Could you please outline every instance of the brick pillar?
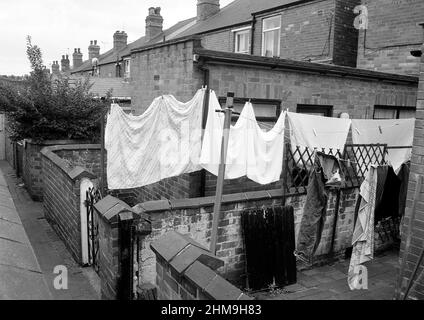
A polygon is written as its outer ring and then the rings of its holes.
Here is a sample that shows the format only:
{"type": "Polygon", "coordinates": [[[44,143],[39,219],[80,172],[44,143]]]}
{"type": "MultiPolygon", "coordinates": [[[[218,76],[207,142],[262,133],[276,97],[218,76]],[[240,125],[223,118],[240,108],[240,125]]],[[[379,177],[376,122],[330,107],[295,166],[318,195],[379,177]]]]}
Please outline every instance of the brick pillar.
{"type": "MultiPolygon", "coordinates": [[[[122,235],[122,227],[120,233],[120,223],[124,221],[128,228],[134,227],[132,231],[144,235],[147,228],[145,225],[146,220],[134,212],[132,208],[122,201],[111,196],[107,196],[95,205],[96,213],[98,215],[99,227],[98,231],[99,235],[99,253],[98,258],[99,270],[99,274],[101,282],[101,298],[107,300],[115,300],[119,298],[124,299],[122,293],[123,287],[127,291],[131,289],[131,281],[137,273],[130,264],[132,260],[130,251],[131,243],[127,246],[124,253],[122,250],[123,236],[126,242],[131,242],[126,235],[122,235]],[[123,266],[128,269],[122,270],[123,266]]],[[[130,294],[124,298],[130,298],[130,294]]]]}
{"type": "MultiPolygon", "coordinates": [[[[401,265],[404,265],[404,269],[400,276],[402,280],[400,285],[397,289],[397,298],[399,298],[399,293],[403,296],[410,281],[411,275],[417,264],[420,255],[424,247],[424,208],[420,203],[424,202],[424,186],[422,186],[417,198],[414,215],[414,221],[412,221],[412,230],[408,231],[409,220],[413,215],[413,204],[418,180],[420,176],[424,176],[424,54],[422,54],[420,64],[420,77],[417,100],[417,108],[413,147],[407,199],[404,222],[402,229],[402,239],[400,255],[400,259],[401,265]],[[410,234],[411,239],[409,248],[405,248],[407,239],[410,234]]],[[[424,263],[421,261],[421,268],[419,268],[412,287],[407,298],[408,299],[424,299],[424,279],[419,277],[424,263]]],[[[422,53],[424,53],[424,44],[422,47],[422,53]]]]}
{"type": "Polygon", "coordinates": [[[182,235],[174,231],[170,231],[152,243],[151,248],[154,252],[156,256],[156,278],[157,296],[159,300],[254,300],[226,280],[217,274],[216,270],[224,265],[223,261],[212,254],[205,248],[186,235],[182,235]]]}

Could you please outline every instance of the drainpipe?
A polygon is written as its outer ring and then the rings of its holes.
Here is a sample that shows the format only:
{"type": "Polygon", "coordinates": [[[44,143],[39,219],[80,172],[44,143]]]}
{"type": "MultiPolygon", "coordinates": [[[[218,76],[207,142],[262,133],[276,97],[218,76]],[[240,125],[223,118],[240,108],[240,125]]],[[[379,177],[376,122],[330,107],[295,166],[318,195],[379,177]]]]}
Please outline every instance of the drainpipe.
{"type": "MultiPolygon", "coordinates": [[[[210,77],[210,72],[208,68],[202,63],[199,67],[199,69],[203,71],[203,84],[207,89],[205,95],[203,106],[202,127],[203,131],[206,128],[207,119],[209,107],[210,77]]],[[[206,170],[202,169],[201,171],[200,182],[200,197],[205,197],[206,187],[206,170]]],[[[203,139],[203,132],[202,133],[202,141],[203,139]]]]}
{"type": "Polygon", "coordinates": [[[256,17],[254,13],[252,14],[251,31],[251,43],[250,54],[253,55],[254,55],[254,37],[256,21],[256,17]]]}

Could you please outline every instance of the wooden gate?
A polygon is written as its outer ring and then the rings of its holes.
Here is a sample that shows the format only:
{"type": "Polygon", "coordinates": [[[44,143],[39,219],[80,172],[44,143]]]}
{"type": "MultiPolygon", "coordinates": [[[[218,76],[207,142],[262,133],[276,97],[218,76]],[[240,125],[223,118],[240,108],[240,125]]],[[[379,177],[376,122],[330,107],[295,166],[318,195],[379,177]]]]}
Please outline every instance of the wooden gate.
{"type": "Polygon", "coordinates": [[[296,260],[294,255],[295,245],[294,212],[292,207],[276,207],[272,208],[256,209],[243,212],[241,220],[245,246],[246,260],[247,285],[250,289],[257,290],[265,289],[273,285],[281,287],[296,283],[296,260]]]}

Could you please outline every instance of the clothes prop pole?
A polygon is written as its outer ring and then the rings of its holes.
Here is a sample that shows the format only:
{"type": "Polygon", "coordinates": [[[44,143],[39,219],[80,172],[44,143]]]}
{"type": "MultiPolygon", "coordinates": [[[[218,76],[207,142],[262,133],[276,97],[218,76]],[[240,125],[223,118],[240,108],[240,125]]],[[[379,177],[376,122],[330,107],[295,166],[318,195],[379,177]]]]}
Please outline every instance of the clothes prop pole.
{"type": "MultiPolygon", "coordinates": [[[[100,120],[101,126],[100,131],[101,129],[101,143],[100,168],[101,175],[100,180],[100,191],[102,196],[104,196],[105,186],[105,158],[105,116],[107,112],[106,113],[102,111],[101,119],[100,120]]],[[[105,109],[108,111],[109,109],[110,108],[105,109]]]]}
{"type": "Polygon", "coordinates": [[[404,253],[403,256],[398,280],[398,284],[397,289],[398,289],[397,296],[398,299],[402,298],[402,292],[403,274],[405,269],[407,257],[408,252],[409,252],[412,235],[412,226],[414,218],[415,218],[416,206],[418,199],[419,195],[421,191],[423,180],[423,176],[419,175],[417,181],[416,187],[414,195],[413,202],[409,219],[408,228],[406,232],[407,236],[404,253]]]}
{"type": "Polygon", "coordinates": [[[227,156],[229,138],[231,122],[233,111],[233,107],[234,93],[228,91],[227,95],[226,108],[223,110],[216,110],[216,112],[221,112],[225,114],[224,125],[221,147],[221,154],[220,161],[219,170],[216,189],[216,196],[214,206],[213,220],[211,238],[211,243],[210,250],[212,254],[216,254],[216,248],[218,232],[218,224],[220,219],[222,200],[225,172],[226,164],[225,164],[227,156]]]}

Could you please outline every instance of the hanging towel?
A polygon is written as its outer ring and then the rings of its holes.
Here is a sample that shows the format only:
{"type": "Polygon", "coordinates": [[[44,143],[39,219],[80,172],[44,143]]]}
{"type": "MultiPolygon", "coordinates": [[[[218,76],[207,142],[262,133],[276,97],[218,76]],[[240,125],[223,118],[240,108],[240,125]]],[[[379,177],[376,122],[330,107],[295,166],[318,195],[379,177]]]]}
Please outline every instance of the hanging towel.
{"type": "Polygon", "coordinates": [[[292,151],[295,152],[297,146],[301,147],[301,152],[303,152],[307,146],[311,153],[316,147],[318,151],[326,153],[331,153],[335,156],[338,150],[343,153],[347,138],[351,124],[351,119],[344,119],[318,116],[287,112],[290,126],[290,135],[292,151]]]}
{"type": "MultiPolygon", "coordinates": [[[[263,131],[257,123],[252,103],[247,102],[235,125],[230,127],[229,141],[226,162],[226,168],[225,179],[234,179],[246,176],[250,179],[262,185],[268,184],[280,180],[282,169],[284,142],[285,113],[282,113],[273,129],[267,132],[263,131]]],[[[208,118],[203,141],[200,162],[201,166],[214,175],[218,175],[220,159],[224,118],[224,114],[215,110],[221,110],[221,107],[216,96],[215,92],[211,91],[209,105],[208,118]]]]}
{"type": "MultiPolygon", "coordinates": [[[[394,119],[392,120],[352,120],[352,139],[354,144],[386,144],[390,147],[400,146],[403,147],[412,147],[414,133],[415,119],[394,119]]],[[[389,149],[385,159],[392,165],[396,173],[397,173],[403,163],[411,159],[412,148],[403,148],[401,149],[389,149]]]]}
{"type": "Polygon", "coordinates": [[[361,202],[358,215],[355,226],[352,240],[353,248],[348,274],[348,283],[351,290],[360,289],[365,289],[361,286],[367,279],[362,278],[367,276],[362,273],[361,265],[373,259],[374,253],[374,215],[376,198],[377,180],[377,166],[370,166],[365,180],[360,187],[361,202]]]}
{"type": "Polygon", "coordinates": [[[206,89],[200,89],[190,102],[184,103],[179,102],[171,94],[156,98],[146,112],[140,116],[127,115],[118,105],[112,105],[108,116],[105,134],[105,145],[107,152],[107,180],[109,189],[131,189],[151,184],[167,178],[200,170],[199,161],[201,146],[201,125],[204,93],[206,89]]]}

